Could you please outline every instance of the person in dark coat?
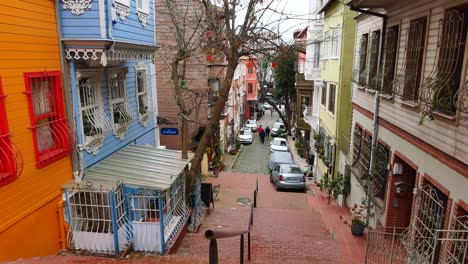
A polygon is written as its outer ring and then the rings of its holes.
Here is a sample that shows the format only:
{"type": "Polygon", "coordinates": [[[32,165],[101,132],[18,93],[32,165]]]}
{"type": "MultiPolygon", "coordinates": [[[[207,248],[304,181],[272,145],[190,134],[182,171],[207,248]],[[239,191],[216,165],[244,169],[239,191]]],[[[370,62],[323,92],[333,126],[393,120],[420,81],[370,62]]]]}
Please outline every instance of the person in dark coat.
{"type": "Polygon", "coordinates": [[[265,132],[262,128],[261,132],[259,132],[260,139],[262,144],[264,144],[265,138],[265,132]]]}
{"type": "Polygon", "coordinates": [[[270,131],[271,132],[269,127],[268,125],[265,129],[266,138],[269,139],[270,135],[270,131]]]}

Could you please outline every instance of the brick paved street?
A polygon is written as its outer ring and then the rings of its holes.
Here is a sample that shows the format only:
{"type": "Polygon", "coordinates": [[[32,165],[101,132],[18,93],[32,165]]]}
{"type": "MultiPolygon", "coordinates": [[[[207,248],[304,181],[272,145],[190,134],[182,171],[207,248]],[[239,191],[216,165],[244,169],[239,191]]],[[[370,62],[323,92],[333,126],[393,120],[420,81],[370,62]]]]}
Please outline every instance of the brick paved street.
{"type": "MultiPolygon", "coordinates": [[[[329,205],[324,193],[322,193],[313,185],[307,193],[292,191],[277,192],[269,180],[266,164],[269,154],[269,143],[260,144],[256,133],[254,143],[245,147],[238,157],[231,160],[227,167],[231,171],[221,172],[218,178],[207,178],[208,182],[221,185],[219,200],[215,200],[215,207],[205,220],[198,233],[187,233],[176,253],[168,256],[144,256],[134,253],[123,262],[130,263],[208,263],[208,253],[209,241],[203,237],[207,229],[234,230],[247,229],[250,211],[250,205],[242,205],[236,202],[238,198],[250,198],[253,202],[253,193],[258,179],[258,192],[257,207],[254,211],[254,224],[251,229],[252,255],[252,260],[247,262],[247,235],[245,239],[245,263],[364,263],[365,245],[365,239],[353,237],[350,233],[349,228],[345,221],[349,221],[349,212],[333,202],[329,205]]],[[[239,263],[240,245],[240,236],[218,240],[219,263],[239,263]]],[[[38,258],[19,262],[36,263],[112,263],[121,261],[116,259],[79,256],[61,256],[57,257],[38,258]]],[[[261,123],[271,125],[277,114],[272,117],[268,115],[261,123]]],[[[306,165],[298,156],[294,155],[296,162],[301,165],[306,165]]],[[[290,148],[294,147],[291,141],[290,148]]]]}

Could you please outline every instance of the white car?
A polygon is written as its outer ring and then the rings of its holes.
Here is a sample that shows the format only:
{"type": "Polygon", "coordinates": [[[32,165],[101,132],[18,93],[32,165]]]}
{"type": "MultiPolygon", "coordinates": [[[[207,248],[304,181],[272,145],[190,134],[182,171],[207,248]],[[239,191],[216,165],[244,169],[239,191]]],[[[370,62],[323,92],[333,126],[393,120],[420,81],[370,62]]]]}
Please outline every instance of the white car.
{"type": "Polygon", "coordinates": [[[265,110],[269,110],[273,108],[268,102],[265,102],[263,105],[263,107],[265,110]]]}
{"type": "Polygon", "coordinates": [[[271,143],[270,149],[270,153],[274,152],[275,151],[289,151],[287,144],[287,143],[286,139],[277,137],[276,138],[275,137],[271,143]]]}
{"type": "Polygon", "coordinates": [[[284,124],[280,122],[276,122],[273,126],[271,130],[271,135],[274,137],[276,137],[278,134],[279,129],[283,129],[283,130],[285,129],[285,125],[284,124]]]}
{"type": "Polygon", "coordinates": [[[238,141],[242,144],[250,144],[253,142],[253,138],[251,129],[249,128],[243,128],[239,131],[238,138],[237,136],[238,141]]]}
{"type": "Polygon", "coordinates": [[[257,130],[257,123],[255,119],[250,119],[246,121],[245,127],[249,128],[252,130],[250,131],[256,132],[257,130]]]}

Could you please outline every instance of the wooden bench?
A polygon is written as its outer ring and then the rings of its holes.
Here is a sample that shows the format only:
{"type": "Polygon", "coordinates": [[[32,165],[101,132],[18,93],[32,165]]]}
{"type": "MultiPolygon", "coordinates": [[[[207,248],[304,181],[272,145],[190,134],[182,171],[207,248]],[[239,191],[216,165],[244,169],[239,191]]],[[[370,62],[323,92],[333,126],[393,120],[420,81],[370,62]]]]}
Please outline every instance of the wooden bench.
{"type": "Polygon", "coordinates": [[[212,191],[212,192],[214,199],[219,200],[218,195],[220,191],[220,184],[216,185],[214,185],[212,191]]]}

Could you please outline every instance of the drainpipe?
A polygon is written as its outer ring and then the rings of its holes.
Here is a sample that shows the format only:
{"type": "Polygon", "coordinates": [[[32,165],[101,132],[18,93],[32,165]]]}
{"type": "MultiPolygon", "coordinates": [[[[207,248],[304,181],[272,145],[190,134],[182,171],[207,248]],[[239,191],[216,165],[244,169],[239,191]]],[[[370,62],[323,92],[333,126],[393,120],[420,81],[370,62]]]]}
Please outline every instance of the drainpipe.
{"type": "MultiPolygon", "coordinates": [[[[371,153],[369,169],[369,175],[373,175],[374,166],[375,152],[375,148],[377,144],[378,134],[378,126],[380,99],[380,91],[376,89],[375,94],[375,101],[373,121],[373,132],[371,149],[371,153]]],[[[381,34],[382,38],[379,57],[380,57],[379,65],[379,69],[383,71],[384,50],[385,46],[386,37],[387,19],[387,15],[375,12],[368,10],[364,10],[350,5],[350,10],[360,12],[372,16],[376,16],[382,18],[383,22],[382,23],[382,27],[381,34]]],[[[370,208],[370,197],[368,189],[366,192],[367,198],[367,225],[369,224],[370,208]]],[[[366,181],[369,181],[370,176],[368,176],[366,181]]],[[[383,83],[383,77],[381,81],[383,83]]]]}
{"type": "MultiPolygon", "coordinates": [[[[68,87],[71,89],[64,91],[64,96],[67,113],[67,119],[70,125],[76,130],[76,121],[74,117],[75,115],[73,107],[72,93],[73,87],[66,82],[67,78],[66,73],[65,75],[66,63],[62,38],[61,21],[59,4],[60,6],[61,0],[56,0],[55,10],[57,25],[57,29],[59,40],[59,47],[60,63],[62,71],[62,83],[63,87],[68,87]]],[[[82,175],[83,169],[81,165],[81,155],[79,151],[75,147],[72,152],[72,169],[74,176],[82,175]]],[[[74,75],[74,71],[69,73],[74,75]]],[[[69,135],[75,137],[78,135],[69,135]]],[[[72,77],[72,75],[69,76],[72,77]]]]}

